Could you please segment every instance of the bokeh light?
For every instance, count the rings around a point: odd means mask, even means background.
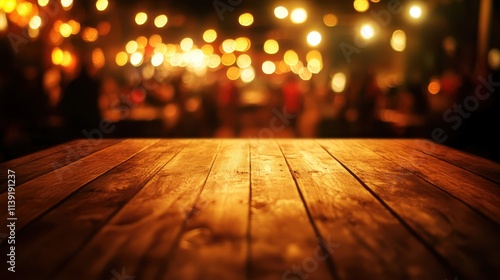
[[[99,11],[105,11],[107,8],[109,4],[108,0],[97,0],[96,5],[96,9]]]
[[[240,68],[246,68],[252,65],[252,60],[250,56],[246,54],[243,54],[239,56],[238,57],[236,62],[237,64]]]
[[[279,50],[279,45],[277,41],[273,39],[268,39],[270,40],[266,40],[263,47],[265,52],[268,54],[276,54]]]
[[[105,58],[103,50],[101,48],[97,48],[93,50],[92,55],[92,61],[93,65],[96,69],[100,69],[104,67],[105,63]]]
[[[236,47],[236,43],[235,40],[231,39],[225,39],[222,44],[222,48],[223,52],[227,53],[231,53],[235,51]]]
[[[29,23],[29,27],[33,29],[37,29],[41,27],[42,23],[42,20],[40,16],[36,15],[32,17]]]
[[[409,10],[409,14],[412,18],[417,19],[421,17],[422,15],[422,10],[421,6],[415,4],[411,6]]]
[[[282,6],[279,6],[274,9],[274,15],[279,19],[283,19],[287,17],[289,13],[287,8],[286,10],[286,8]]]
[[[263,73],[268,74],[268,75],[273,74],[276,70],[276,64],[271,61],[264,61],[262,65],[262,69]]]
[[[97,29],[89,27],[88,27],[83,30],[83,32],[82,37],[84,41],[88,42],[92,42],[96,41],[98,37],[98,33]]]
[[[254,21],[254,18],[252,14],[248,13],[243,13],[245,14],[240,15],[238,20],[240,24],[241,25],[247,27],[252,25]]]
[[[293,23],[298,24],[304,23],[307,19],[307,11],[303,8],[297,8],[292,11],[290,16]]]
[[[500,50],[496,48],[492,48],[488,53],[488,62],[491,68],[491,69],[495,69],[495,70],[500,68]]]
[[[322,38],[321,34],[317,31],[311,31],[307,36],[307,43],[311,46],[318,46],[321,42]]]
[[[375,30],[371,24],[366,24],[362,26],[360,30],[360,34],[362,37],[363,38],[368,40],[369,39],[373,38],[375,34]]]
[[[396,51],[400,52],[404,51],[404,50],[406,46],[406,35],[404,31],[400,30],[397,30],[393,32],[390,42],[391,47]]]
[[[227,78],[231,80],[237,80],[240,76],[241,72],[240,68],[234,66],[227,68],[226,74]]]
[[[143,61],[143,55],[139,52],[134,52],[130,57],[130,63],[134,66],[136,67],[141,65]]]
[[[432,79],[429,84],[428,87],[428,91],[429,93],[434,95],[439,93],[441,89],[441,85],[439,80],[437,79]]]
[[[123,66],[127,63],[129,58],[128,59],[128,54],[125,52],[122,51],[116,54],[115,61],[118,66]]]
[[[187,38],[182,39],[180,43],[180,47],[184,52],[188,51],[192,49],[194,44],[193,40],[191,38],[187,37]]]
[[[333,14],[327,14],[323,16],[323,21],[326,26],[331,27],[336,26],[338,22],[338,17]]]
[[[340,72],[334,75],[331,81],[331,87],[334,92],[339,93],[343,92],[345,90],[346,84],[346,76],[344,73]]]
[[[251,67],[250,67],[243,69],[241,72],[241,79],[244,83],[248,83],[252,82],[255,78],[255,72],[253,68]]]
[[[165,15],[159,15],[155,18],[154,23],[157,28],[163,28],[168,22],[168,17]]]
[[[203,40],[208,43],[214,42],[216,40],[217,36],[217,32],[213,29],[207,29],[203,34]]]
[[[353,3],[354,9],[358,12],[364,12],[368,10],[369,8],[369,4],[368,0],[355,0]]]
[[[147,14],[143,12],[138,12],[140,13],[137,13],[135,17],[135,21],[137,25],[141,25],[145,24],[148,18]]]
[[[284,60],[287,65],[292,66],[298,63],[299,61],[298,56],[296,52],[292,50],[287,50],[284,55]]]

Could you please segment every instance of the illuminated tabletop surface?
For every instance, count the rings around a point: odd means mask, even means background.
[[[81,140],[71,142],[1,164],[0,201],[2,223],[15,222],[14,231],[2,224],[0,246],[2,263],[0,279],[137,279],[493,279],[500,274],[500,164],[424,140],[377,140],[367,139],[325,140],[180,139],[174,140],[140,139]],[[10,239],[15,239],[15,273],[7,270],[10,264],[5,261],[11,249]],[[15,206],[8,211],[8,201],[15,201]]]

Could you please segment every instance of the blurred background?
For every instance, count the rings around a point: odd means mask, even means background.
[[[123,1],[115,0],[0,0],[0,161],[8,160],[77,138],[163,137],[168,138],[308,138],[341,137],[401,138],[416,137],[425,138],[500,162],[499,136],[500,32],[500,1],[434,0],[425,1],[371,0],[258,1],[242,0]]]

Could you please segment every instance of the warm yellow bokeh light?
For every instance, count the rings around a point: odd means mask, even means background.
[[[240,37],[235,40],[235,50],[241,52],[245,52],[249,50],[251,45],[251,42],[249,38],[245,37]]]
[[[316,31],[311,31],[307,36],[307,43],[311,46],[317,46],[321,43],[322,37],[320,33]]]
[[[327,14],[323,17],[323,21],[326,26],[331,27],[336,26],[338,22],[338,17],[333,14]]]
[[[155,53],[151,58],[151,64],[155,67],[157,67],[161,65],[164,61],[164,55],[160,53]]]
[[[168,17],[165,15],[159,15],[155,18],[154,23],[157,28],[163,28],[168,22]]]
[[[83,40],[87,42],[92,42],[96,41],[98,37],[98,33],[97,29],[89,27],[88,27],[84,29],[82,36]]]
[[[414,5],[410,7],[409,12],[410,16],[415,19],[417,19],[421,17],[422,13],[422,8],[418,5]]]
[[[237,80],[240,76],[241,72],[240,68],[234,66],[227,69],[226,74],[227,78],[231,80]]]
[[[143,12],[138,12],[140,13],[137,13],[135,17],[135,21],[137,25],[141,25],[145,24],[148,18],[147,14]]]
[[[92,62],[93,64],[96,69],[100,69],[104,67],[105,63],[105,58],[104,53],[101,48],[97,48],[93,50],[92,55]]]
[[[73,3],[73,0],[61,0],[60,2],[62,7],[66,10],[68,10],[72,7]]]
[[[255,72],[253,68],[251,67],[250,67],[243,69],[241,72],[241,77],[240,75],[241,80],[245,83],[249,83],[253,81],[255,78]]]
[[[246,54],[243,54],[239,56],[238,57],[236,62],[237,64],[240,68],[246,68],[252,65],[252,61],[250,56]]]
[[[279,19],[283,19],[287,17],[289,13],[287,9],[286,8],[282,6],[279,6],[274,9],[274,15]]]
[[[429,93],[434,95],[435,94],[439,93],[441,89],[441,85],[439,80],[438,79],[434,79],[429,83],[428,88]]]
[[[262,69],[263,73],[267,74],[268,75],[272,74],[276,71],[276,67],[275,63],[274,63],[270,61],[264,61],[262,65]]]
[[[192,39],[188,37],[183,39],[182,40],[180,43],[181,50],[186,51],[184,52],[191,50],[193,47],[194,43]]]
[[[130,61],[132,65],[136,67],[141,65],[143,61],[143,55],[139,52],[134,52],[130,57]]]
[[[331,87],[333,91],[339,93],[344,91],[346,86],[346,76],[345,74],[340,72],[341,73],[336,73],[333,77],[331,81]]]
[[[362,26],[360,30],[360,35],[365,39],[370,39],[375,36],[375,31],[372,25],[368,24],[366,24]]]
[[[235,40],[231,39],[225,39],[222,44],[222,48],[223,52],[227,53],[231,53],[235,51],[236,47],[236,43]]]
[[[37,2],[40,7],[44,7],[48,5],[47,4],[49,3],[49,0],[38,0]]]
[[[98,11],[102,11],[106,10],[109,4],[108,0],[97,0],[96,4],[96,8]]]
[[[1,12],[0,13],[0,31],[4,31],[7,30],[8,26],[8,23],[7,18],[5,13]]]
[[[149,45],[153,47],[154,48],[155,48],[160,44],[162,43],[162,38],[161,36],[157,34],[154,34],[150,36],[149,41]]]
[[[252,14],[248,13],[243,13],[245,14],[240,15],[238,20],[240,24],[240,25],[245,26],[249,26],[253,24],[254,20],[254,18]]]
[[[80,23],[79,23],[74,20],[70,20],[69,22],[68,20],[68,23],[70,26],[72,30],[72,35],[75,35],[79,33],[80,31],[81,26]]]
[[[66,38],[72,35],[72,30],[71,26],[67,23],[64,23],[60,25],[59,30],[60,34],[64,37]]]
[[[222,55],[221,60],[223,65],[228,66],[233,65],[236,61],[236,55],[235,57],[234,53],[227,53]]]
[[[353,4],[354,8],[357,12],[364,12],[368,10],[369,8],[369,4],[368,0],[355,0]]]
[[[208,43],[214,42],[216,40],[217,36],[217,32],[213,29],[207,29],[203,34],[203,40]]]
[[[500,50],[496,48],[492,48],[488,53],[488,62],[491,68],[491,69],[495,69],[495,70],[500,68]]]
[[[148,43],[148,39],[146,37],[142,36],[141,36],[139,37],[138,37],[136,41],[138,45],[139,48],[144,48],[146,47]]]
[[[305,22],[307,19],[307,12],[305,9],[301,8],[297,8],[292,11],[290,16],[293,23],[298,24]]]
[[[312,73],[307,69],[309,68],[302,67],[298,72],[300,78],[305,81],[309,81],[312,77]]]
[[[138,46],[137,42],[132,40],[133,41],[130,41],[126,44],[125,49],[127,53],[131,54],[137,51],[138,47]]]
[[[52,51],[51,57],[52,59],[52,63],[55,65],[60,65],[62,63],[64,56],[64,55],[63,51],[59,48],[54,48]]]
[[[31,3],[27,2],[22,2],[17,4],[16,10],[20,17],[25,17],[29,15],[33,12],[33,6]]]
[[[208,57],[207,67],[208,66],[210,68],[216,68],[221,64],[221,60],[220,56],[216,54],[213,54]]]
[[[264,44],[264,51],[268,54],[276,54],[279,50],[279,45],[277,41],[273,39],[268,39],[270,40],[266,40]]]
[[[127,63],[128,59],[128,57],[127,53],[122,51],[117,54],[115,58],[115,61],[118,66],[123,66]]]
[[[404,50],[406,46],[406,35],[404,31],[400,30],[397,30],[393,32],[390,42],[391,47],[396,51],[400,52],[404,51]]]
[[[37,29],[41,27],[42,23],[42,20],[40,16],[36,15],[32,17],[29,23],[29,27],[33,29]]]
[[[287,65],[291,66],[296,65],[299,61],[298,56],[296,52],[292,50],[287,50],[284,55],[284,60]]]
[[[316,58],[312,58],[312,59],[308,61],[307,68],[312,74],[318,74],[322,69],[322,64],[321,60],[320,60]]]
[[[8,14],[13,12],[16,8],[17,4],[17,1],[15,0],[6,0],[3,7],[3,11]]]
[[[213,55],[214,50],[212,46],[208,44],[206,44],[201,47],[202,52],[207,56],[211,55],[212,53]]]
[[[63,59],[61,63],[61,66],[65,67],[69,67],[73,62],[73,55],[68,51],[64,51],[63,54]]]

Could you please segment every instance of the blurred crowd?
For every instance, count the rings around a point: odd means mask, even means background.
[[[456,104],[462,104],[467,96],[472,96],[481,80],[453,71],[446,71],[440,76],[434,77],[430,83],[418,71],[406,77],[397,75],[382,75],[374,70],[366,69],[344,73],[342,90],[332,91],[331,76],[305,82],[294,74],[282,74],[271,79],[258,76],[252,83],[246,84],[230,80],[221,73],[211,72],[200,78],[182,70],[161,80],[145,79],[133,72],[127,73],[127,79],[119,75],[96,73],[90,66],[84,65],[71,77],[54,67],[42,72],[37,66],[21,68],[7,56],[3,56],[6,67],[0,67],[1,116],[0,120],[1,146],[0,160],[7,160],[74,139],[101,136],[107,138],[148,137],[184,138],[238,137],[247,138],[299,137],[303,138],[326,137],[412,137],[431,138],[434,128],[443,128],[447,137],[446,144],[497,160],[499,155],[497,130],[498,112],[498,93],[494,92],[467,116],[463,116],[459,128],[442,116]],[[103,118],[112,123],[111,129],[98,134],[91,132],[100,129]],[[492,72],[490,80],[500,81],[498,72]]]

